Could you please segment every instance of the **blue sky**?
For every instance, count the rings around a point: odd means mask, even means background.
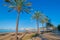
[[[47,16],[51,19],[52,24],[54,24],[56,27],[58,24],[60,24],[60,0],[29,0],[30,2],[32,2],[32,7],[33,9],[41,11],[44,14]],[[16,16],[17,16],[17,12],[14,10],[12,12],[8,12],[8,8],[7,7],[2,6],[4,2],[3,2],[3,0],[0,0],[0,27],[1,29],[7,28],[8,29],[9,28],[9,29],[15,29],[16,26]],[[27,14],[26,13],[20,14],[20,20],[19,20],[19,30],[20,28],[36,28],[36,21],[31,19],[31,15]],[[30,13],[33,14],[33,13]],[[40,25],[42,25],[40,24]],[[41,26],[40,27],[41,27]]]

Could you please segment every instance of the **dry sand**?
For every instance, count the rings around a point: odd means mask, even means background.
[[[38,37],[34,38],[31,38],[31,36],[35,33],[18,33],[19,40],[21,37],[22,39],[23,40],[33,40],[31,39],[36,40],[40,40],[42,39]],[[6,34],[2,35],[4,34],[0,34],[0,40],[15,40],[15,33],[8,33]],[[43,36],[49,40],[60,40],[60,37],[57,37],[50,34],[52,33],[44,33]]]
[[[0,34],[0,40],[15,40],[15,33],[10,33],[6,34],[2,35],[4,34]],[[22,32],[18,33],[18,36],[19,40],[22,38],[22,40],[28,40],[32,38],[30,37],[34,34],[32,33],[20,33]]]
[[[42,35],[49,40],[60,40],[60,37],[58,36],[50,35],[53,33],[46,33]]]
[[[4,34],[0,34],[0,40],[15,40],[15,33],[10,33],[6,34],[2,35]],[[18,36],[20,36],[24,34],[25,33],[18,33]]]

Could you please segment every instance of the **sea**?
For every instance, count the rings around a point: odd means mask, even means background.
[[[17,32],[14,30],[10,30],[4,29],[0,29],[0,33],[6,33],[13,32]],[[23,30],[18,30],[18,32],[26,32]]]
[[[4,29],[0,29],[0,33],[6,33],[13,32],[17,32],[14,30],[10,30]],[[60,34],[60,31],[56,30],[54,31],[51,32],[53,33]],[[18,30],[18,32],[25,32],[25,30]]]

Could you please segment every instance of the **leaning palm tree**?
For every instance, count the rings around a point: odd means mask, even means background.
[[[41,33],[40,32],[40,31],[39,28],[40,30],[39,25],[39,21],[42,15],[41,16],[41,12],[37,11],[36,11],[32,17],[32,18],[36,20],[37,28],[37,34]]]
[[[26,0],[5,0],[6,4],[3,5],[10,7],[8,8],[12,9],[7,11],[11,12],[14,8],[16,10],[18,14],[17,13],[16,25],[16,40],[18,40],[17,37],[18,31],[18,27],[20,14],[21,12],[25,12],[29,13],[31,8],[31,3],[29,1],[27,4]]]

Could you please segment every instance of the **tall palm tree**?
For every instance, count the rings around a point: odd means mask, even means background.
[[[44,26],[45,20],[43,19],[41,19],[40,23],[42,23],[43,30],[44,32]]]
[[[19,40],[17,38],[18,30],[18,26],[19,22],[20,12],[25,12],[30,13],[31,5],[31,3],[29,1],[27,4],[26,0],[5,0],[6,3],[8,3],[4,5],[7,6],[10,8],[11,8],[11,10],[8,10],[9,12],[13,10],[12,9],[14,9],[16,10],[18,14],[17,13],[16,25],[16,40]]]
[[[49,17],[47,16],[48,17],[44,19],[47,21],[46,24],[46,30],[47,28],[47,31],[50,26],[51,21]]]
[[[47,28],[54,28],[54,25],[51,23],[47,23]]]
[[[44,23],[47,23],[48,21],[48,19],[43,13],[42,16],[40,19],[40,23],[42,23],[43,30],[44,32]]]
[[[41,12],[37,11],[36,11],[32,17],[32,18],[36,20],[37,28],[37,34],[41,33],[40,32],[40,31],[39,28],[40,30],[39,25],[39,21],[42,15],[41,16]]]

